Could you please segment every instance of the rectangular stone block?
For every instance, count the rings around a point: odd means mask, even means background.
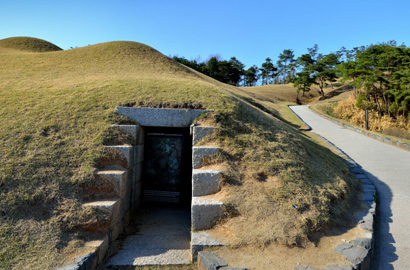
[[[127,162],[127,168],[132,168],[134,165],[134,146],[130,146],[127,145],[123,146],[106,146],[107,148],[114,149],[118,151],[123,155]]]
[[[144,158],[144,145],[137,145],[136,147],[135,145],[134,156],[134,162],[136,162],[132,165],[136,166],[135,165],[142,162]]]
[[[131,189],[131,185],[125,194],[125,196],[121,199],[120,206],[120,214],[121,218],[126,212],[130,211],[131,205],[132,201],[131,203],[132,196]]]
[[[138,207],[139,204],[141,200],[142,188],[142,183],[141,181],[135,184],[133,188],[133,197],[132,201],[133,207]]]
[[[219,201],[213,199],[197,197],[192,197],[191,214],[191,225],[192,230],[204,230],[212,228],[216,221],[221,217],[223,209],[223,203]]]
[[[206,157],[208,157],[215,154],[219,152],[219,148],[217,147],[193,147],[192,150],[192,158],[193,168],[196,169],[197,169],[203,166],[203,159]]]
[[[223,246],[224,244],[218,240],[212,237],[209,233],[205,232],[191,232],[191,257],[192,261],[195,261],[197,257],[198,252],[202,251],[203,249],[207,247],[218,246]]]
[[[202,196],[209,195],[217,193],[220,189],[219,186],[220,172],[216,170],[193,170],[192,181],[192,196]]]
[[[136,141],[136,145],[140,145],[144,144],[145,138],[145,132],[143,127],[139,126],[137,126],[138,128],[137,127]]]
[[[94,201],[83,204],[84,207],[90,207],[95,209],[108,217],[109,220],[111,220],[111,224],[115,224],[120,218],[120,207],[121,199],[104,199],[106,200],[102,200]]]
[[[137,137],[139,126],[137,125],[112,125],[113,128],[117,128],[122,131],[128,134],[133,138],[133,142],[132,145],[136,145],[137,143]]]
[[[123,198],[129,187],[129,178],[127,170],[101,170],[96,173],[98,177],[101,181],[110,183],[114,189],[110,192],[106,191],[108,193],[115,196]]]
[[[205,137],[211,135],[215,129],[214,127],[195,126],[194,126],[193,129],[193,145],[194,145],[199,142]]]
[[[151,108],[129,107],[124,107],[118,106],[116,109],[117,113],[126,116],[131,119],[137,122],[142,126],[161,127],[189,127],[192,122],[203,113],[208,112],[204,110],[182,109],[173,109]]]
[[[134,167],[133,172],[134,173],[133,180],[133,185],[134,185],[139,182],[141,181],[142,172],[143,168],[143,163],[141,162],[139,163]]]
[[[200,251],[198,255],[198,270],[206,270],[219,269],[219,268],[228,266],[228,264],[222,259],[216,255],[210,252],[206,251]]]
[[[104,256],[109,246],[109,237],[106,235],[105,235],[100,239],[86,242],[85,245],[87,247],[95,248],[95,252],[97,256],[98,260],[98,263],[101,263],[104,258]]]

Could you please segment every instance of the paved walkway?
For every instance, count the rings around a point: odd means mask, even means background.
[[[122,249],[109,261],[108,266],[117,266],[158,265],[183,264],[189,264],[191,260],[190,255],[190,209],[159,208],[147,208],[139,220],[142,224],[137,227],[139,232],[135,235],[130,236],[125,239]]]
[[[375,258],[378,258],[378,270],[389,270],[393,269],[400,270],[410,269],[410,152],[381,142],[337,125],[321,117],[309,110],[307,106],[292,106],[291,109],[309,125],[311,126],[313,132],[321,135],[341,149],[361,166],[368,176],[374,183],[379,194],[380,202],[378,207],[380,208],[379,227],[376,243],[377,243]]]

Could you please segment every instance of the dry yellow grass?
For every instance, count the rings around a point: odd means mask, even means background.
[[[293,245],[303,245],[311,233],[335,225],[348,209],[348,201],[354,184],[348,177],[348,171],[343,162],[328,150],[302,135],[294,128],[254,107],[239,95],[242,89],[223,84],[179,64],[146,45],[133,42],[113,42],[89,46],[66,51],[36,52],[1,46],[0,42],[0,167],[0,268],[11,269],[54,269],[61,264],[71,243],[81,243],[81,236],[74,228],[85,219],[93,218],[93,214],[82,210],[82,186],[93,179],[95,162],[102,153],[101,138],[112,123],[110,116],[118,104],[133,101],[182,103],[187,102],[199,103],[214,112],[211,120],[220,130],[213,140],[223,148],[222,160],[227,166],[223,190],[226,205],[235,215],[225,220],[234,239],[232,243],[236,245],[264,245],[277,241]],[[259,225],[255,232],[250,229],[256,221]],[[32,38],[34,48],[41,41]]]

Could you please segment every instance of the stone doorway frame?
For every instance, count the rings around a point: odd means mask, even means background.
[[[224,245],[220,242],[211,238],[209,234],[201,230],[211,229],[217,220],[221,217],[223,208],[223,203],[214,199],[206,198],[205,196],[217,193],[219,189],[220,172],[215,170],[207,170],[201,169],[204,157],[210,156],[219,152],[219,147],[194,146],[199,142],[214,131],[215,127],[207,127],[193,124],[194,120],[209,111],[204,110],[182,109],[165,109],[153,108],[125,107],[117,106],[116,112],[137,122],[140,125],[124,126],[117,126],[126,131],[130,128],[138,139],[138,143],[135,147],[132,154],[134,162],[138,161],[139,163],[132,166],[134,168],[130,182],[136,184],[131,187],[131,200],[130,204],[132,209],[137,209],[140,203],[142,191],[141,188],[141,175],[144,150],[144,127],[173,128],[189,128],[192,136],[192,189],[191,212],[191,256],[192,260],[196,260],[198,252],[209,246],[217,246]]]

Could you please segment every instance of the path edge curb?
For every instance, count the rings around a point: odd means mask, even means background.
[[[292,110],[291,106],[296,106],[294,105],[287,105],[288,109],[291,111],[292,111],[293,114],[296,115],[307,128],[308,129],[301,129],[299,128],[300,131],[310,131],[312,130],[311,126],[306,123],[301,117]]]
[[[347,165],[351,173],[355,175],[363,189],[362,194],[364,198],[363,198],[362,202],[367,205],[367,206],[361,216],[364,217],[357,220],[357,225],[363,228],[370,236],[370,241],[371,243],[369,247],[365,248],[367,251],[365,256],[356,258],[356,261],[350,261],[347,255],[346,258],[351,265],[345,267],[353,267],[350,269],[361,270],[370,270],[371,264],[374,258],[375,248],[375,222],[377,215],[377,200],[378,194],[374,185],[367,177],[361,166],[357,163],[348,155],[331,142],[322,136],[312,131],[310,126],[297,114],[288,106],[291,111],[309,128],[309,132],[317,136],[321,140],[342,159]],[[307,269],[316,270],[316,269],[306,265],[298,265],[293,269],[297,270]],[[345,269],[344,266],[332,265],[323,269]],[[348,241],[350,247],[363,248],[354,244],[354,240]],[[313,110],[308,105],[308,109],[316,113],[320,116],[323,116]],[[334,251],[340,246],[348,244],[342,243],[336,247]],[[336,123],[337,121],[332,121],[333,119],[329,118],[329,120]],[[329,117],[323,115],[324,119]],[[354,127],[347,126],[352,129]]]

